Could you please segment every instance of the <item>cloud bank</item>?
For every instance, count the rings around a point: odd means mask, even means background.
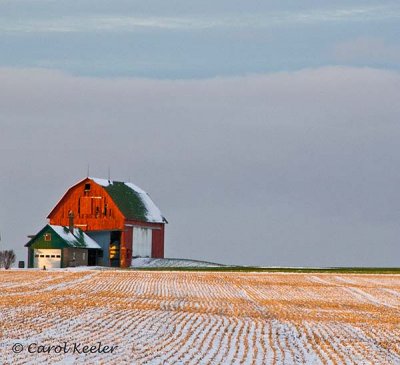
[[[314,70],[238,77],[180,81],[135,79],[104,79],[76,77],[58,72],[35,69],[0,69],[0,162],[2,173],[0,179],[0,228],[3,240],[1,244],[16,247],[20,257],[24,259],[26,235],[37,232],[45,222],[44,218],[67,188],[86,175],[88,162],[91,176],[105,177],[110,166],[113,179],[132,180],[150,193],[168,219],[166,254],[170,257],[182,257],[237,264],[338,266],[345,265],[398,266],[399,208],[400,156],[399,152],[400,76],[398,72],[350,68],[328,67]]]
[[[267,11],[259,13],[253,12],[213,16],[209,14],[181,14],[177,16],[161,15],[157,16],[144,14],[132,15],[115,14],[111,15],[103,14],[91,14],[58,15],[44,13],[39,17],[4,17],[0,23],[0,33],[53,33],[108,32],[129,32],[140,31],[144,29],[185,30],[201,30],[217,28],[263,28],[267,29],[276,26],[311,25],[329,22],[358,22],[381,21],[392,21],[400,18],[400,6],[382,5],[380,6],[361,6],[357,7],[351,6],[327,9],[309,9],[297,11]]]

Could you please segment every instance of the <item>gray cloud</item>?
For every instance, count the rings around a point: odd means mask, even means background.
[[[377,3],[371,0],[354,1],[316,2],[312,0],[281,2],[231,0],[191,2],[181,0],[159,1],[116,0],[112,2],[101,0],[81,0],[74,2],[63,0],[28,0],[0,1],[0,67],[47,68],[83,76],[106,77],[136,77],[177,79],[243,75],[247,73],[267,73],[285,70],[290,71],[336,65],[345,65],[353,67],[367,66],[372,68],[399,69],[397,58],[400,6],[396,0],[386,0]],[[371,53],[369,45],[358,40],[380,40],[382,44],[372,43],[377,52]]]
[[[400,7],[391,5],[348,7],[325,9],[309,9],[298,11],[268,11],[261,13],[253,12],[213,16],[209,14],[182,14],[178,16],[162,15],[158,16],[142,14],[133,15],[87,14],[64,15],[56,16],[48,14],[35,18],[13,17],[5,16],[0,23],[0,33],[39,33],[100,32],[130,32],[147,28],[154,29],[177,30],[200,30],[216,28],[269,28],[281,25],[289,25],[314,24],[330,22],[350,22],[395,20],[400,17]]]
[[[187,257],[221,262],[266,265],[398,265],[399,209],[398,182],[400,178],[399,127],[400,74],[396,72],[334,67],[288,73],[183,81],[132,79],[104,79],[75,77],[55,71],[0,69],[0,166],[0,227],[4,244],[15,247],[22,256],[26,235],[38,231],[45,222],[44,218],[67,188],[85,176],[88,162],[93,176],[105,177],[109,166],[115,179],[131,179],[150,193],[171,223],[167,228],[167,255],[171,257]]]
[[[367,64],[369,63],[386,64],[400,64],[400,47],[396,44],[389,43],[382,38],[376,37],[358,37],[342,42],[340,42],[333,47],[333,53],[337,60],[341,62],[355,62]]]

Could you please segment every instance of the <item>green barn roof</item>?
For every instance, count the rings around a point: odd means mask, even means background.
[[[134,184],[126,182],[112,181],[96,178],[88,178],[91,180],[100,185],[105,189],[124,216],[128,219],[136,220],[155,223],[167,223],[166,218],[161,213],[158,207],[154,203],[146,192]]]
[[[51,248],[55,247],[60,248],[80,248],[101,249],[98,243],[91,238],[80,229],[75,227],[71,233],[68,227],[53,225],[48,224],[24,246],[29,247],[32,245],[37,245],[44,246],[42,248]],[[43,235],[51,233],[50,240],[45,240]]]

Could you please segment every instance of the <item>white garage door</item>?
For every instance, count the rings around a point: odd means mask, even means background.
[[[61,249],[35,249],[34,252],[34,267],[42,269],[44,265],[47,268],[60,268],[61,266]]]
[[[140,257],[151,257],[152,241],[152,230],[147,228],[144,228],[134,227],[133,232],[133,256],[135,257],[139,256]]]

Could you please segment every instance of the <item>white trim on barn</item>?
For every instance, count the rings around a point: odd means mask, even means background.
[[[161,230],[161,228],[159,227],[150,226],[135,224],[125,224],[125,227],[136,227],[149,229],[154,230]]]

